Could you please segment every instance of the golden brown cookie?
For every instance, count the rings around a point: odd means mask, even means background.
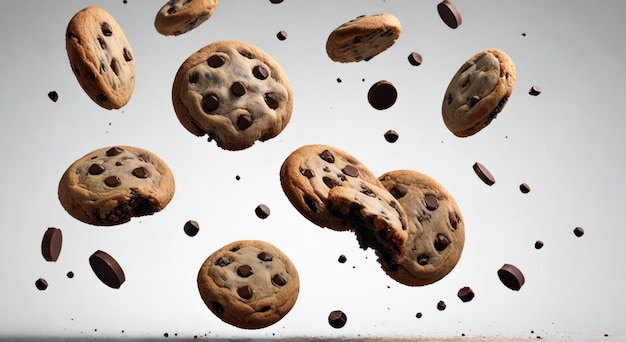
[[[385,188],[396,198],[404,209],[407,216],[408,226],[408,237],[403,253],[399,258],[377,251],[378,260],[384,270],[390,277],[403,284],[411,286],[420,286],[433,283],[443,278],[456,266],[461,256],[465,240],[464,220],[455,200],[442,185],[432,178],[416,171],[408,170],[389,171],[382,175],[380,179]]]
[[[446,91],[442,105],[442,114],[445,125],[453,134],[459,137],[467,137],[477,133],[491,123],[505,106],[513,90],[516,76],[515,66],[507,54],[497,49],[488,49],[478,53],[465,62],[453,77]]]
[[[133,93],[135,81],[135,62],[130,45],[122,29],[115,19],[106,11],[98,7],[90,6],[76,13],[70,21],[66,30],[66,47],[71,67],[77,80],[83,89],[92,100],[100,106],[106,109],[119,109],[128,103]]]
[[[175,111],[180,122],[188,131],[198,136],[208,135],[209,140],[215,140],[218,146],[227,150],[241,150],[252,146],[257,140],[265,141],[276,136],[283,130],[290,120],[293,108],[293,96],[289,82],[280,65],[270,56],[258,48],[246,43],[237,41],[219,41],[208,45],[194,53],[181,65],[176,75],[172,89],[172,99]]]
[[[169,0],[166,4],[162,6],[156,16],[154,23],[156,30],[163,35],[168,36],[176,36],[186,33],[199,26],[211,17],[217,5],[218,0]]]
[[[107,226],[118,225],[129,221],[133,217],[151,215],[164,209],[173,197],[175,186],[173,175],[166,163],[153,153],[140,148],[129,146],[115,146],[98,149],[89,153],[72,163],[62,176],[58,188],[58,197],[64,209],[73,217],[85,223],[98,226]]]
[[[362,15],[341,25],[331,32],[327,40],[326,47],[327,54],[332,61],[344,63],[352,62],[367,61],[391,47],[399,37],[401,33],[401,25],[397,17],[391,14],[384,13],[373,15]]]
[[[316,225],[339,231],[354,231],[362,249],[370,247],[396,256],[402,253],[407,236],[407,223],[403,209],[399,204],[386,190],[370,170],[355,158],[346,152],[334,147],[319,144],[303,146],[294,151],[286,158],[281,167],[280,174],[281,185],[285,194],[292,204],[303,216]]]
[[[237,327],[247,329],[257,329],[267,327],[281,320],[293,307],[298,297],[300,284],[297,270],[291,261],[283,252],[273,245],[267,242],[258,240],[244,240],[233,242],[212,253],[203,263],[198,273],[197,282],[201,297],[211,312],[223,321]]]

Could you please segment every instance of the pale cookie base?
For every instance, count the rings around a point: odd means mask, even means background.
[[[477,54],[464,63],[454,76],[447,88],[442,105],[442,114],[445,125],[453,134],[459,137],[467,137],[477,133],[490,124],[506,104],[513,90],[516,76],[515,66],[508,55],[498,49],[488,49]]]
[[[247,329],[257,329],[267,327],[281,320],[292,308],[296,302],[299,292],[299,278],[296,268],[288,257],[276,247],[267,242],[256,240],[245,240],[231,243],[212,253],[203,263],[198,273],[197,284],[202,299],[209,309],[221,320],[236,327]],[[242,275],[238,273],[238,268],[244,265],[250,266],[252,270],[252,275]],[[245,285],[251,290],[251,298],[242,298],[238,292]],[[270,253],[272,260],[264,261],[258,254],[265,253],[265,260]]]
[[[392,278],[400,283],[411,286],[421,286],[434,283],[449,274],[457,264],[461,256],[465,240],[464,220],[455,200],[442,185],[432,178],[416,171],[406,170],[399,170],[384,173],[380,179],[385,188],[393,194],[395,185],[402,185],[406,187],[406,194],[398,199],[408,216],[409,226],[409,232],[403,255],[397,258],[377,252],[379,262],[386,273]],[[433,195],[438,200],[438,206],[435,210],[428,209],[425,200],[426,195]],[[438,235],[444,236],[448,243],[445,248],[435,242]]]
[[[209,19],[212,15],[217,5],[218,0],[170,0],[160,9],[156,16],[154,23],[156,30],[161,34],[167,36],[177,36],[193,30]]]

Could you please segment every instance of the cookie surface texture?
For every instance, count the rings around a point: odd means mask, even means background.
[[[278,135],[286,126],[290,120],[293,108],[293,97],[290,84],[280,65],[270,56],[258,48],[246,43],[237,41],[219,41],[208,45],[194,53],[181,65],[176,75],[172,89],[172,98],[174,109],[181,124],[190,132],[198,136],[208,135],[209,141],[214,140],[219,147],[228,150],[241,150],[250,147],[257,141],[265,141]]]
[[[516,72],[514,64],[510,57],[505,53],[496,49],[488,49],[478,53],[465,62],[453,77],[447,88],[442,105],[442,114],[445,125],[453,134],[459,137],[466,137],[476,134],[491,123],[505,106],[512,93],[515,84]]]
[[[381,182],[400,203],[403,207],[408,217],[409,227],[408,237],[403,254],[399,258],[383,254],[377,250],[378,260],[384,270],[390,277],[403,284],[411,286],[421,286],[431,284],[445,277],[457,264],[461,256],[465,240],[464,220],[455,200],[442,185],[432,178],[416,171],[408,170],[397,170],[385,173],[380,178]]]
[[[304,145],[294,151],[286,158],[281,167],[280,174],[281,185],[285,194],[296,210],[311,222],[321,227],[326,227],[336,231],[354,231],[361,246],[364,250],[369,247],[386,251],[392,254],[401,254],[408,235],[406,216],[401,206],[382,185],[369,169],[358,160],[343,150],[325,145]]]
[[[211,254],[203,263],[198,273],[197,284],[202,299],[207,306],[218,318],[231,325],[245,329],[257,329],[267,327],[281,320],[295,305],[299,292],[300,286],[298,273],[294,265],[288,257],[275,246],[267,242],[259,240],[243,240],[230,243]]]
[[[217,6],[218,0],[171,0],[162,6],[156,16],[154,23],[156,30],[163,35],[168,36],[176,36],[186,33],[199,26],[210,18]]]
[[[135,81],[135,62],[131,47],[122,29],[115,19],[106,11],[98,7],[90,6],[80,11],[74,15],[67,26],[65,39],[67,52],[72,70],[81,87],[92,100],[104,109],[119,109],[128,103],[133,93]]]
[[[129,146],[114,146],[98,149],[89,153],[72,163],[62,176],[58,188],[58,197],[64,209],[73,217],[85,223],[98,226],[110,226],[122,224],[129,221],[133,217],[151,215],[164,209],[173,197],[175,187],[173,175],[167,164],[152,152],[140,148]]]
[[[326,47],[327,55],[335,62],[347,63],[352,62],[367,61],[391,47],[398,39],[402,31],[400,22],[397,17],[390,14],[384,13],[373,15],[362,15],[341,25],[331,32],[327,40]]]

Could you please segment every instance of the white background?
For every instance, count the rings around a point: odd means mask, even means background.
[[[289,0],[276,5],[266,0],[220,1],[212,17],[198,28],[176,38],[159,35],[152,22],[163,3],[156,1],[45,1],[23,0],[3,4],[0,14],[1,64],[0,99],[3,120],[0,126],[2,153],[0,212],[0,339],[13,336],[140,338],[177,338],[318,337],[331,338],[488,337],[619,340],[626,337],[623,249],[626,233],[623,220],[625,152],[623,15],[626,1],[455,1],[464,18],[461,26],[453,31],[437,16],[437,1],[379,0]],[[360,250],[353,235],[315,227],[293,208],[280,188],[278,170],[289,152],[312,142],[331,145],[351,153],[378,175],[394,169],[414,169],[436,178],[455,196],[465,220],[466,246],[458,266],[443,280],[425,287],[407,287],[389,279],[379,267],[373,252]],[[215,40],[241,40],[260,47],[279,62],[290,79],[296,101],[291,122],[278,137],[240,152],[225,151],[187,132],[175,117],[170,96],[173,78],[180,64],[193,52]],[[56,197],[59,178],[73,161],[94,149],[115,145],[134,145],[154,152],[169,164],[177,181],[175,197],[164,211],[117,227],[93,227],[75,220],[64,211]],[[234,328],[217,319],[203,304],[196,286],[196,274],[204,258],[223,245],[239,239],[263,239],[277,246],[291,258],[300,273],[301,293],[291,313],[269,328],[251,331]],[[63,39],[69,18],[88,5],[100,6],[113,15],[125,31],[136,58],[136,87],[131,101],[122,110],[107,111],[94,104],[81,89],[70,68]],[[454,137],[443,124],[440,108],[447,84],[460,66],[475,53],[488,48],[499,48],[511,56],[517,68],[517,82],[510,101],[491,125],[473,137]],[[393,13],[404,28],[397,44],[367,63],[335,64],[324,52],[329,32],[360,14]],[[124,269],[127,280],[118,291],[107,287],[91,271],[87,258],[98,248],[112,254]],[[398,90],[397,104],[381,112],[370,107],[366,98],[369,87],[378,80],[390,80]],[[46,262],[39,251],[43,234],[51,226],[63,229],[63,249],[57,263]],[[526,285],[517,293],[500,284],[496,272],[503,263],[515,264],[526,275]],[[497,183],[490,187],[478,180],[471,167],[478,160],[494,174]],[[341,309],[349,316],[346,327],[335,330],[326,323],[330,310]],[[477,294],[474,300],[463,304],[455,295],[462,286],[471,286]],[[191,239],[181,229],[190,218],[201,224],[200,233]],[[271,216],[263,221],[253,214],[259,202],[270,206]],[[423,54],[423,65],[412,67],[406,59],[412,50]],[[397,130],[401,138],[392,145],[382,138],[387,129]],[[51,284],[46,291],[38,291],[33,282],[42,276]],[[537,98],[527,94],[533,84],[544,90]],[[522,195],[517,186],[527,182],[533,191]],[[579,239],[571,231],[581,225],[587,233]],[[52,89],[60,94],[56,104],[46,96]],[[289,33],[285,42],[275,38],[280,29]],[[435,309],[439,299],[447,303],[445,312]],[[546,242],[542,250],[533,248],[537,238]],[[348,256],[345,265],[336,261],[340,254]]]

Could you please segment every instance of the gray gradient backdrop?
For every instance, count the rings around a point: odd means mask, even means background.
[[[470,337],[620,340],[626,338],[625,315],[624,240],[625,146],[623,17],[626,1],[455,1],[463,16],[463,23],[456,31],[446,26],[437,15],[437,1],[381,0],[288,0],[275,6],[266,0],[220,1],[212,17],[197,29],[176,38],[158,35],[152,22],[164,1],[18,1],[5,3],[0,14],[1,67],[0,98],[3,120],[0,125],[2,152],[0,215],[0,336],[160,338],[167,332],[171,338],[280,338],[296,336],[334,338],[425,338]],[[316,227],[298,214],[281,191],[278,172],[281,163],[292,150],[311,142],[332,145],[350,152],[377,174],[396,169],[415,169],[436,178],[455,196],[466,221],[466,246],[459,264],[446,278],[432,285],[412,288],[394,282],[379,268],[373,252],[360,250],[353,235]],[[291,122],[279,137],[238,152],[222,151],[204,138],[193,137],[177,121],[170,99],[172,81],[180,64],[197,49],[221,39],[246,41],[266,51],[280,63],[291,81],[296,102]],[[57,184],[63,172],[75,159],[101,146],[133,145],[153,151],[169,164],[176,178],[176,195],[163,212],[116,227],[92,227],[75,220],[64,211],[57,198]],[[295,307],[284,319],[269,328],[251,331],[237,329],[218,320],[204,305],[195,286],[196,274],[205,257],[221,246],[239,239],[263,239],[276,245],[292,259],[301,274],[301,292]],[[81,89],[70,68],[64,44],[64,31],[71,16],[90,4],[109,10],[125,31],[136,56],[136,88],[130,103],[120,110],[107,111],[94,104]],[[450,78],[469,57],[486,48],[499,48],[511,56],[517,68],[517,83],[509,103],[493,123],[477,135],[463,139],[453,136],[443,124],[439,108]],[[357,16],[384,12],[395,14],[402,23],[403,33],[395,45],[369,62],[342,64],[332,62],[325,53],[326,36],[338,25]],[[119,291],[107,287],[94,276],[87,259],[97,248],[111,253],[124,268],[127,279]],[[365,98],[370,85],[379,80],[394,82],[399,94],[395,106],[381,112],[371,108]],[[44,262],[40,250],[41,237],[50,225],[63,229],[64,247],[57,263]],[[501,285],[495,272],[506,262],[520,267],[527,281],[519,293]],[[471,169],[477,160],[489,168],[498,181],[492,188],[482,183]],[[328,312],[341,308],[349,317],[344,329],[334,329],[327,324]],[[187,237],[181,228],[187,219],[196,219],[202,227],[197,237]],[[477,294],[473,301],[463,304],[455,295],[462,286],[471,286]],[[253,212],[259,202],[269,205],[272,216],[260,221]],[[414,50],[425,58],[421,67],[411,67],[406,58]],[[386,143],[382,134],[390,128],[400,132],[396,144]],[[33,283],[41,276],[51,284],[46,291],[38,291]],[[528,89],[535,84],[544,90],[539,97],[528,96]],[[533,191],[522,195],[517,186],[528,182]],[[288,32],[288,39],[280,42],[275,35],[280,29]],[[579,225],[587,232],[579,239],[571,231]],[[60,94],[55,104],[46,95],[52,89]],[[448,303],[445,312],[435,309],[439,299]],[[542,250],[533,248],[537,238],[546,242]],[[336,262],[340,253],[348,257],[346,264]]]

